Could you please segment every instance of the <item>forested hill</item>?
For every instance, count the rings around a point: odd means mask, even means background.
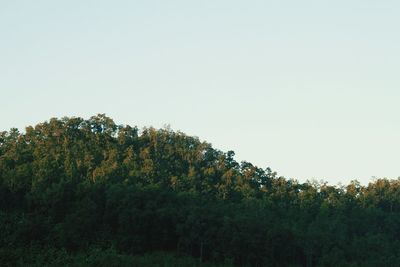
[[[0,266],[234,266],[400,266],[400,180],[379,179],[364,187],[355,181],[344,187],[336,187],[323,183],[301,183],[278,176],[268,168],[261,169],[248,162],[236,162],[232,151],[222,152],[197,138],[167,129],[139,128],[119,125],[104,115],[97,115],[87,120],[80,118],[55,119],[27,128],[22,134],[16,129],[0,133]]]

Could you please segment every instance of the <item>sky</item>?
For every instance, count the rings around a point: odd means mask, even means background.
[[[356,179],[366,184],[376,177],[396,178],[400,176],[400,50],[400,1],[344,0],[329,1],[325,0],[235,1],[231,0],[175,1],[72,0],[64,1],[42,0],[0,0],[0,131],[15,127],[23,130],[25,126],[45,121],[53,117],[78,116],[86,118],[104,112],[119,124],[161,127],[169,124],[171,128],[196,136],[223,151],[234,150],[238,161],[247,160],[263,168],[270,167],[280,175],[302,181],[313,179],[345,184]]]

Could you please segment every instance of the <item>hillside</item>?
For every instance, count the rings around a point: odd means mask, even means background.
[[[246,162],[236,162],[233,151],[223,152],[196,138],[169,129],[139,128],[118,124],[103,114],[86,119],[74,118],[51,119],[35,126],[28,126],[22,134],[16,128],[0,134],[0,266],[242,266],[400,266],[400,180],[378,179],[364,187],[355,181],[341,187],[312,182],[301,183],[280,177],[269,168],[263,169]]]

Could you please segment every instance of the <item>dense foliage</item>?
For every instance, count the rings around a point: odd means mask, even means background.
[[[224,153],[193,137],[166,129],[145,128],[140,131],[135,127],[117,125],[105,115],[98,115],[86,120],[79,118],[54,119],[28,128],[22,134],[16,129],[0,133],[0,266],[7,266],[209,266],[213,265],[226,266],[400,266],[400,180],[379,179],[365,187],[354,181],[346,186],[338,187],[312,182],[301,183],[279,177],[269,169],[261,169],[248,162],[236,162],[232,151]]]

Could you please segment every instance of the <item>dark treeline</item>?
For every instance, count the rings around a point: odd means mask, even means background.
[[[28,128],[22,134],[16,129],[0,133],[0,266],[232,266],[400,266],[400,180],[379,179],[365,187],[356,182],[340,187],[311,182],[301,183],[278,176],[268,168],[261,169],[248,162],[236,162],[232,151],[224,153],[193,137],[166,129],[145,128],[140,131],[135,127],[117,125],[105,115],[98,115],[86,120],[79,118],[54,119]]]

